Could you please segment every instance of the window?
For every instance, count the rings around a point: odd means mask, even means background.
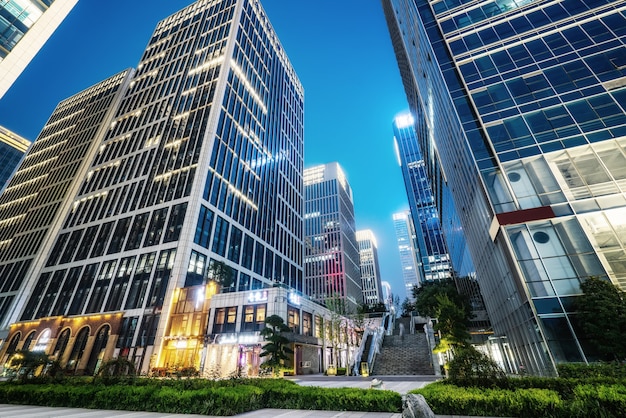
[[[263,330],[266,313],[266,304],[261,304],[257,305],[247,305],[243,307],[243,315],[242,332],[254,332],[258,331]]]
[[[303,327],[302,334],[306,336],[312,336],[313,334],[312,319],[312,314],[307,312],[303,312],[302,315],[302,323]]]
[[[217,218],[212,247],[212,251],[222,256],[225,256],[226,248],[226,243],[228,235],[229,223],[221,217],[219,215]]]
[[[213,334],[226,333],[231,332],[235,332],[236,326],[237,307],[227,307],[225,308],[217,308],[215,311],[215,319],[213,329]]]
[[[180,232],[184,222],[187,206],[187,202],[173,206],[169,221],[166,230],[165,236],[163,240],[164,243],[175,241],[179,240]]]
[[[300,331],[300,316],[299,309],[296,308],[291,306],[288,306],[288,319],[287,324],[290,329],[295,333],[299,333]]]

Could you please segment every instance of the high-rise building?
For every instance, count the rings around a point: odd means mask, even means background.
[[[356,237],[352,191],[343,170],[337,162],[311,167],[304,170],[305,200],[305,293],[317,301],[325,303],[341,301],[341,308],[350,313],[356,311],[357,306],[363,303],[358,243]]]
[[[39,1],[31,0],[5,0],[0,3],[0,75],[0,98],[4,95],[48,39],[76,4],[78,0],[43,0]]]
[[[434,203],[434,199],[429,180],[426,173],[424,162],[418,145],[414,119],[410,113],[406,113],[395,118],[393,126],[395,143],[405,184],[410,210],[409,212],[416,230],[415,238],[417,254],[419,260],[420,276],[425,282],[454,278],[453,269],[442,232],[438,210]]]
[[[418,139],[446,233],[447,215],[453,206],[459,216],[498,343],[498,352],[510,354],[509,370],[551,375],[557,363],[593,361],[598,357],[577,321],[572,302],[581,292],[579,284],[590,276],[600,277],[626,289],[626,196],[626,22],[624,1],[582,2],[578,0],[495,2],[404,0],[383,0],[384,10],[412,114],[425,129]],[[451,192],[452,201],[445,200],[445,188]]]
[[[0,258],[12,271],[0,276],[6,296],[15,299],[3,313],[3,327],[11,323],[5,356],[15,349],[45,346],[61,363],[80,372],[92,373],[102,359],[118,356],[131,358],[142,372],[157,367],[211,367],[208,344],[234,344],[242,357],[238,367],[248,359],[258,368],[260,347],[258,332],[266,316],[273,313],[266,289],[279,285],[300,293],[303,289],[303,89],[258,0],[200,0],[158,23],[135,72],[121,75],[63,102],[48,122],[2,198],[21,208],[2,218],[6,229],[15,228],[12,239],[2,237]],[[243,331],[250,324],[250,351],[223,333]],[[305,319],[299,303],[293,302],[293,324]],[[124,88],[119,105],[109,100],[115,88]],[[215,291],[223,293],[219,307],[210,303]],[[39,254],[28,268],[27,254]],[[89,151],[72,149],[84,141]],[[311,315],[307,328],[310,333],[315,319]],[[8,199],[10,191],[21,197]],[[20,283],[6,284],[15,277]]]
[[[359,248],[360,262],[361,281],[363,296],[363,303],[370,305],[374,305],[383,302],[384,299],[382,291],[381,278],[378,256],[378,251],[376,238],[371,230],[360,230],[355,233]]]
[[[402,270],[402,277],[405,288],[406,296],[411,302],[415,302],[415,298],[413,295],[413,287],[420,287],[424,280],[417,249],[415,228],[413,224],[413,220],[409,211],[406,211],[393,214],[393,219]]]
[[[0,127],[0,194],[3,191],[12,175],[24,156],[28,148],[32,144],[28,140],[1,126]]]

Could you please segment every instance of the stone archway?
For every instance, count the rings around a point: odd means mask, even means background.
[[[110,333],[110,325],[105,325],[100,328],[96,336],[87,365],[85,374],[94,375],[97,371],[104,358],[105,353]]]

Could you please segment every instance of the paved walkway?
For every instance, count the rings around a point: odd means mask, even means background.
[[[213,416],[185,414],[171,414],[144,412],[97,410],[70,408],[59,408],[0,404],[0,418],[108,418],[112,417],[133,418],[181,418],[188,417],[217,418]],[[411,390],[421,387],[437,379],[433,376],[375,376],[366,378],[357,376],[335,376],[309,375],[307,376],[296,376],[287,378],[303,386],[369,388],[374,377],[382,382],[382,388],[404,394]],[[360,412],[346,411],[320,411],[302,410],[265,409],[236,415],[237,418],[373,418],[401,418],[401,413]]]

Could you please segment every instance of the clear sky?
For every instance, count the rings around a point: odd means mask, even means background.
[[[262,0],[263,5],[305,89],[305,167],[335,161],[343,167],[353,191],[357,229],[371,229],[377,237],[382,279],[391,283],[392,291],[404,300],[405,294],[392,217],[392,213],[408,208],[401,172],[396,160],[393,142],[392,122],[395,116],[408,108],[384,17],[380,0]],[[0,101],[0,124],[30,140],[35,139],[58,102],[126,68],[135,67],[158,21],[190,4],[193,0],[79,0],[78,4],[16,82]]]

